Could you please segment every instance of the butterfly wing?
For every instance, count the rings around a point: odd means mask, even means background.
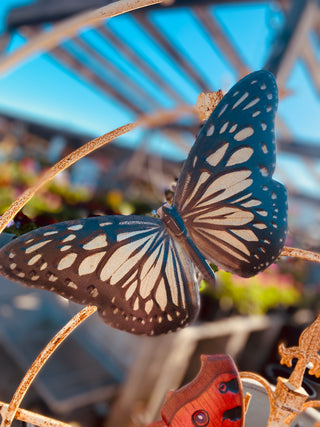
[[[197,314],[199,305],[197,285],[194,267],[188,256],[178,243],[173,240],[157,218],[134,216],[105,216],[64,222],[32,231],[10,242],[0,250],[1,265],[0,270],[1,274],[30,287],[46,289],[81,304],[97,305],[99,314],[105,322],[116,328],[138,334],[158,334],[175,330],[191,322]]]
[[[244,276],[251,276],[264,269],[277,258],[283,247],[287,231],[287,196],[285,187],[271,178],[275,168],[276,149],[274,137],[274,122],[278,99],[277,87],[272,74],[266,71],[258,71],[247,76],[241,80],[225,95],[203,127],[184,165],[178,181],[173,203],[179,212],[193,241],[208,260],[229,271]]]

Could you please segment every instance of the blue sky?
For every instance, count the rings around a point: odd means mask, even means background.
[[[65,128],[94,137],[109,131],[123,124],[134,120],[134,116],[110,97],[104,94],[72,72],[63,67],[46,53],[33,56],[5,75],[0,76],[0,112],[28,118],[44,123]],[[221,53],[204,32],[196,18],[185,8],[152,11],[151,19],[164,33],[168,39],[174,41],[182,53],[199,71],[202,77],[213,90],[221,89],[226,90],[235,82],[236,77],[229,63],[222,57]],[[252,70],[260,69],[266,60],[270,46],[276,33],[282,24],[282,17],[270,2],[260,2],[237,5],[219,5],[211,8],[211,12],[234,43],[247,66]],[[298,138],[315,143],[319,143],[320,133],[319,117],[320,111],[319,101],[303,63],[296,62],[288,79],[288,88],[293,90],[295,94],[281,101],[279,108],[279,116],[285,120],[293,134]],[[109,20],[107,25],[127,43],[174,84],[176,88],[189,104],[194,104],[200,90],[185,77],[184,70],[179,69],[141,30],[134,19],[126,14]],[[150,90],[153,96],[166,108],[173,108],[173,103],[132,66],[128,65],[120,54],[97,35],[95,31],[86,28],[81,34],[82,39],[89,42],[122,69],[125,74],[132,76],[140,87]],[[152,140],[152,149],[165,155],[181,157],[186,155],[158,136]],[[4,27],[5,17],[10,6],[28,4],[31,0],[2,0],[0,4],[0,32]],[[15,34],[9,47],[10,52],[24,45],[25,40],[19,34]],[[137,144],[142,132],[136,131],[126,137],[126,143]],[[94,67],[112,83],[112,76],[100,65],[92,63]],[[76,48],[72,41],[65,41],[64,46],[72,51]],[[124,95],[129,95],[128,89],[123,87]]]

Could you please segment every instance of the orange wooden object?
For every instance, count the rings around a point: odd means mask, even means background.
[[[198,375],[193,381],[176,391],[169,392],[163,405],[161,411],[162,420],[151,424],[146,427],[202,427],[206,426],[211,427],[242,427],[244,424],[244,416],[242,387],[237,369],[231,357],[224,355],[201,355],[201,369]]]

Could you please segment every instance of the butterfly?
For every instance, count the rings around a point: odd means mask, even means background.
[[[103,216],[63,222],[34,230],[11,241],[0,249],[0,274],[30,287],[42,288],[56,293],[77,303],[95,305],[103,321],[116,328],[137,334],[155,335],[172,331],[185,326],[195,319],[199,310],[199,272],[210,284],[215,285],[214,273],[207,262],[211,262],[228,271],[246,277],[254,275],[276,260],[283,248],[287,231],[287,194],[284,186],[271,178],[275,168],[276,149],[274,135],[274,122],[278,99],[277,88],[273,75],[267,71],[261,70],[244,77],[224,96],[201,130],[182,168],[177,184],[172,204],[165,204],[157,210],[158,217],[129,215]]]
[[[243,395],[242,386],[237,368],[230,356],[222,354],[218,355],[201,355],[201,368],[199,373],[195,379],[178,390],[169,392],[161,409],[161,421],[156,421],[146,427],[192,427],[196,426],[219,427],[223,426],[242,427],[244,424]]]

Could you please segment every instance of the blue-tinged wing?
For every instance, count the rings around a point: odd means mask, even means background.
[[[197,314],[199,305],[197,283],[193,264],[180,245],[171,238],[159,219],[139,216],[105,216],[64,222],[35,230],[11,241],[0,250],[0,273],[27,286],[49,290],[80,304],[88,304],[97,306],[100,315],[105,322],[116,328],[138,334],[157,334],[173,331],[191,322]]]
[[[271,178],[275,169],[276,151],[274,132],[274,122],[278,100],[277,87],[272,74],[266,71],[258,71],[247,76],[241,80],[225,95],[203,127],[184,165],[178,181],[173,203],[179,212],[193,241],[206,258],[226,270],[245,276],[251,276],[264,269],[278,257],[284,245],[287,231],[287,196],[285,187]]]

